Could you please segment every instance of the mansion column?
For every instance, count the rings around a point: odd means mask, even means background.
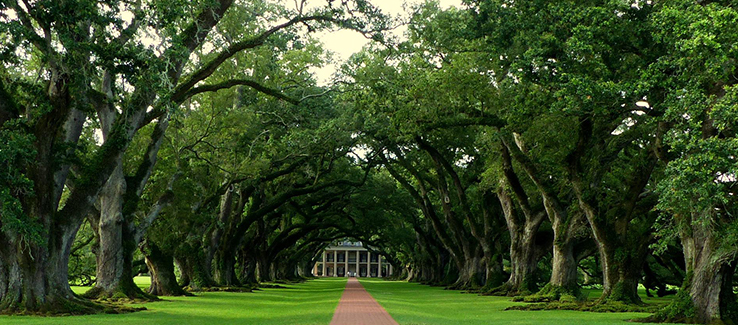
[[[378,277],[382,278],[382,255],[378,255]]]
[[[360,258],[360,254],[358,250],[355,252],[356,262],[355,260],[356,267],[355,269],[357,279],[360,275],[360,266],[359,262]]]
[[[337,277],[337,252],[335,249],[333,252],[334,256],[333,263],[334,268],[333,273],[333,277]]]
[[[322,257],[322,275],[323,277],[327,276],[326,271],[326,252],[327,251],[323,250]]]
[[[348,269],[349,264],[348,259],[349,255],[349,251],[347,249],[345,252],[344,250],[345,268],[344,275],[345,277],[349,277],[349,271],[348,273],[349,267]]]

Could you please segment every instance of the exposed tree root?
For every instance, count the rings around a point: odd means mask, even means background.
[[[117,288],[113,290],[105,290],[99,287],[94,287],[83,294],[83,297],[100,302],[117,303],[136,303],[160,301],[159,297],[147,293],[142,290],[132,282],[128,285],[121,285]]]
[[[544,302],[556,302],[567,303],[582,302],[587,298],[578,287],[570,288],[566,288],[552,285],[549,283],[538,292],[532,295],[524,296],[515,296],[512,301],[519,302],[537,303]]]
[[[99,301],[91,301],[83,298],[75,297],[68,298],[57,296],[55,297],[47,297],[46,302],[41,304],[24,302],[10,303],[6,301],[0,304],[0,315],[17,315],[40,316],[67,316],[97,314],[117,314],[128,313],[145,310],[145,307],[133,307]]]
[[[647,323],[676,323],[699,324],[724,325],[738,325],[738,311],[738,302],[734,302],[732,308],[727,308],[734,313],[731,316],[729,311],[724,319],[714,319],[708,323],[701,321],[696,317],[696,313],[693,301],[687,291],[683,290],[678,292],[674,299],[668,306],[659,310],[655,314],[648,317],[634,320],[634,322]]]
[[[527,296],[533,293],[526,289],[522,289],[517,286],[513,286],[507,283],[503,284],[503,285],[490,289],[481,292],[482,295],[497,296],[512,296],[510,297],[519,296]]]
[[[552,302],[550,303],[538,303],[514,306],[509,307],[504,310],[527,310],[531,311],[540,310],[571,310],[593,312],[631,312],[654,313],[662,309],[666,305],[662,304],[644,304],[640,305],[626,304],[618,302],[604,303],[591,303],[585,304],[573,302]]]
[[[188,287],[183,288],[189,292],[253,292],[258,287],[250,286],[215,286],[213,287],[194,288]]]
[[[282,285],[276,284],[270,284],[264,283],[266,284],[259,284],[258,283],[257,288],[261,289],[265,288],[276,289],[287,289],[289,288]]]

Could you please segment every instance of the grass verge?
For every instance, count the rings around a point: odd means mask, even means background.
[[[548,310],[534,311],[504,310],[509,307],[526,305],[523,303],[512,302],[510,297],[482,296],[475,294],[469,294],[416,284],[398,281],[386,281],[379,279],[361,279],[361,283],[367,290],[390,314],[399,324],[425,324],[429,325],[444,324],[548,324],[553,325],[592,324],[626,324],[627,320],[648,317],[649,313],[599,313],[565,310]],[[661,298],[653,299],[644,297],[645,303],[656,303],[668,298]],[[591,297],[599,297],[598,290],[586,293]]]
[[[266,288],[249,293],[239,292],[207,292],[199,293],[194,297],[163,297],[163,301],[143,304],[132,304],[128,306],[144,306],[149,310],[128,314],[110,315],[104,314],[80,316],[58,317],[14,316],[0,316],[0,325],[68,324],[73,325],[80,324],[91,325],[144,324],[171,325],[204,324],[210,325],[223,324],[258,324],[262,325],[281,324],[326,324],[330,322],[346,283],[346,278],[327,278],[296,284],[282,284],[283,288]],[[136,278],[137,284],[142,287],[148,287],[148,278]],[[90,288],[74,287],[74,291],[79,294],[84,292]]]

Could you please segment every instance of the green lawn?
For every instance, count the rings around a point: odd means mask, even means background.
[[[376,300],[390,313],[393,318],[401,324],[462,324],[466,325],[479,324],[563,324],[567,325],[578,324],[626,324],[625,320],[648,316],[644,313],[599,313],[572,311],[503,311],[506,307],[518,304],[513,302],[507,297],[491,297],[446,290],[442,288],[425,286],[420,284],[395,281],[386,281],[379,279],[361,279],[361,283]],[[649,302],[655,302],[659,298],[645,300]],[[595,292],[590,295],[597,297],[599,293]],[[659,300],[665,301],[663,297]]]
[[[293,285],[285,285],[287,289],[265,289],[251,293],[232,293],[224,292],[200,293],[195,297],[164,297],[165,301],[145,304],[147,311],[118,315],[100,315],[65,317],[52,317],[0,316],[0,324],[66,324],[102,324],[106,325],[125,324],[199,324],[212,325],[227,324],[329,324],[346,283],[346,278],[329,278]],[[142,288],[148,286],[148,278],[136,278]],[[79,294],[89,288],[74,288]]]
[[[222,292],[200,293],[195,297],[165,297],[164,301],[144,304],[149,310],[134,313],[118,315],[100,315],[65,317],[38,317],[0,316],[0,325],[11,324],[101,324],[105,325],[128,324],[202,324],[210,325],[229,324],[329,324],[346,282],[346,278],[325,278],[294,285],[286,285],[286,289],[267,289],[250,293],[234,293]],[[373,279],[362,279],[361,283],[400,324],[559,324],[625,324],[624,320],[646,316],[648,314],[628,313],[594,313],[571,311],[502,311],[507,307],[515,304],[505,297],[485,297],[411,283]],[[137,278],[140,287],[148,287],[148,278]],[[81,293],[89,288],[74,287],[75,292]],[[592,292],[590,296],[596,297],[599,292]]]

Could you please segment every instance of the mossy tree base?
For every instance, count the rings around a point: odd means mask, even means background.
[[[618,281],[610,285],[608,289],[606,286],[602,295],[596,302],[596,304],[606,305],[609,304],[619,304],[639,306],[645,305],[644,304],[637,292],[638,284],[637,279],[630,279],[626,281]]]
[[[586,298],[578,286],[574,286],[573,288],[565,288],[560,286],[556,286],[549,283],[538,292],[534,294],[526,296],[518,296],[513,298],[513,301],[520,302],[538,303],[541,302],[555,302],[568,303],[583,302]]]
[[[662,304],[644,304],[640,305],[626,304],[618,302],[604,303],[591,303],[587,304],[572,302],[553,302],[549,303],[538,303],[514,306],[506,308],[505,310],[527,310],[531,311],[540,310],[569,310],[593,312],[632,312],[655,313],[665,306]]]
[[[184,290],[191,292],[242,292],[246,293],[247,292],[253,292],[258,287],[254,286],[213,286],[211,287],[201,287],[197,288],[189,287],[185,287]]]
[[[91,301],[83,298],[75,297],[68,298],[59,296],[45,297],[44,303],[32,303],[25,301],[21,301],[11,302],[13,299],[4,299],[0,306],[0,315],[47,316],[70,316],[100,314],[115,314],[128,313],[145,310],[145,307],[132,307],[96,301]]]
[[[503,284],[503,285],[490,289],[481,292],[482,295],[501,296],[512,296],[510,297],[519,296],[527,296],[532,294],[533,292],[525,286],[518,286],[512,285],[508,283]]]
[[[655,314],[646,318],[634,320],[638,322],[649,323],[675,323],[698,324],[721,325],[738,325],[738,301],[732,302],[732,306],[724,310],[724,316],[722,319],[718,318],[710,319],[700,319],[697,312],[693,301],[687,290],[682,290],[677,293],[674,299],[667,307],[660,310]]]
[[[475,280],[471,279],[463,281],[459,281],[451,285],[447,286],[446,287],[447,290],[457,290],[473,292],[481,292],[483,286],[479,284],[479,282]]]
[[[122,303],[135,303],[159,301],[161,300],[157,297],[147,293],[142,290],[131,280],[126,284],[120,284],[118,287],[111,290],[107,290],[101,287],[93,287],[82,296],[91,300]]]

